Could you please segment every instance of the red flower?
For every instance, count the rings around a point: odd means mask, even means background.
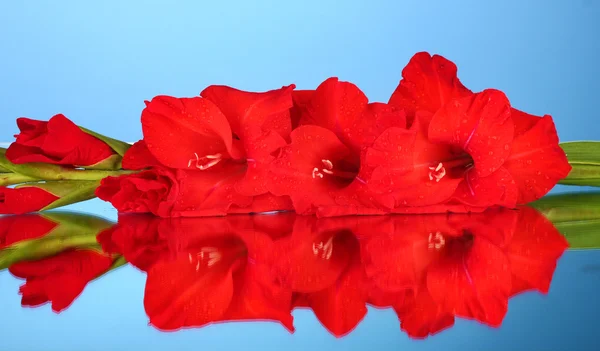
[[[86,133],[62,114],[58,114],[51,118],[48,122],[22,118],[16,120],[21,133],[15,136],[17,140],[7,149],[6,156],[12,163],[19,164],[35,162],[74,166],[93,166],[116,154],[105,142],[91,135]]]
[[[275,241],[273,269],[275,275],[282,284],[295,292],[294,307],[310,307],[323,325],[335,336],[340,337],[349,333],[357,326],[367,313],[366,305],[367,295],[365,273],[360,258],[358,241],[347,226],[353,222],[343,219],[336,221],[316,220],[310,217],[297,217],[292,235]]]
[[[278,157],[271,165],[271,175],[268,187],[273,194],[282,196],[286,195],[291,197],[296,211],[301,214],[316,213],[322,216],[353,214],[383,214],[392,204],[387,197],[379,197],[368,190],[366,184],[374,167],[363,154],[366,147],[381,140],[383,131],[391,127],[405,128],[404,114],[384,104],[376,103],[369,104],[366,96],[353,84],[339,81],[335,78],[330,78],[321,84],[314,93],[308,92],[296,96],[297,100],[294,112],[300,126],[291,132],[291,144],[282,149]]]
[[[561,179],[567,176],[571,168],[562,149],[558,145],[558,138],[551,116],[540,118],[526,114],[511,107],[506,97],[499,91],[489,89],[475,95],[462,85],[456,75],[457,70],[455,65],[441,56],[417,53],[403,70],[403,78],[390,100],[389,104],[405,110],[412,127],[408,132],[397,131],[398,144],[384,147],[375,144],[373,152],[385,153],[391,159],[374,172],[370,185],[375,191],[392,194],[395,200],[395,207],[412,206],[428,206],[444,203],[452,204],[461,203],[468,206],[485,208],[495,205],[511,207],[538,199],[545,194]],[[397,151],[389,146],[399,146]]]
[[[81,294],[88,282],[106,272],[112,265],[113,259],[107,255],[90,250],[70,250],[46,259],[22,262],[12,265],[9,269],[13,275],[28,280],[20,289],[23,306],[38,306],[51,301],[53,311],[58,313],[69,307],[76,298]]]
[[[116,177],[108,177],[102,180],[101,184],[96,191],[96,195],[101,199],[108,201],[121,213],[151,213],[163,217],[198,216],[225,215],[233,204],[243,208],[253,205],[253,198],[242,195],[234,191],[235,181],[244,173],[244,166],[240,164],[234,164],[229,166],[224,170],[222,165],[217,165],[212,169],[203,171],[191,170],[178,170],[163,166],[154,158],[145,145],[145,141],[140,141],[130,148],[124,156],[123,163],[124,168],[137,170],[151,167],[138,173]],[[261,208],[260,204],[254,206]]]
[[[28,186],[26,187],[14,188],[0,187],[0,214],[22,214],[39,211],[60,198],[43,189],[32,186]]]

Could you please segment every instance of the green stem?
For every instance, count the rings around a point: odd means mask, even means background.
[[[24,175],[16,173],[0,173],[0,186],[6,186],[11,185],[31,182],[38,181],[38,179]]]

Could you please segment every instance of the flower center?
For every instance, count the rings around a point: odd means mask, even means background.
[[[333,246],[333,237],[330,237],[328,241],[324,243],[323,241],[322,241],[317,244],[318,243],[313,243],[312,246],[313,253],[315,256],[319,256],[325,260],[329,260],[332,254]]]
[[[466,172],[473,167],[473,161],[470,156],[465,154],[455,159],[441,161],[435,162],[431,164],[427,167],[428,177],[429,181],[434,182],[440,182],[443,178],[448,177],[455,178],[459,178],[463,177]]]
[[[337,167],[334,167],[333,161],[326,159],[322,159],[319,167],[314,167],[311,174],[313,179],[322,178],[328,178],[345,183],[351,183],[356,177],[357,179],[358,170],[355,170],[352,165],[346,165],[343,161],[339,161]]]
[[[206,265],[208,267],[212,266],[221,260],[222,255],[218,249],[214,247],[202,247],[195,257],[190,253],[188,256],[190,263],[193,263],[194,259],[197,260],[195,270],[198,271],[202,265]]]
[[[435,233],[430,233],[428,239],[428,248],[431,249],[439,250],[444,247],[445,243],[445,241],[444,237],[441,232],[437,232]]]
[[[205,170],[210,168],[216,165],[223,159],[223,154],[219,153],[212,155],[207,155],[200,158],[197,153],[194,153],[195,158],[188,160],[188,168],[193,166],[200,170]]]

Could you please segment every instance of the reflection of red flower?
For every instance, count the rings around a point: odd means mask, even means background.
[[[7,159],[16,164],[36,162],[74,166],[92,166],[101,162],[115,154],[113,150],[105,143],[91,135],[84,132],[77,126],[63,115],[59,114],[51,118],[48,122],[34,120],[26,118],[18,118],[17,123],[21,133],[16,136],[16,141],[10,145],[6,153]]]
[[[239,320],[277,320],[288,329],[293,330],[291,307],[291,291],[280,287],[270,277],[266,264],[269,260],[267,253],[271,252],[271,239],[266,235],[252,229],[251,222],[242,220],[239,224],[231,217],[219,218],[190,218],[175,220],[158,219],[145,216],[123,216],[116,228],[98,237],[104,248],[120,252],[135,265],[148,272],[144,304],[152,325],[163,330],[173,330],[185,327],[198,327],[217,322]]]
[[[52,302],[52,310],[58,313],[69,307],[76,298],[81,294],[88,282],[106,272],[112,265],[113,259],[105,254],[90,250],[70,250],[48,258],[35,261],[22,262],[12,265],[9,269],[13,275],[28,280],[20,289],[23,306],[38,306],[48,302]]]
[[[300,126],[291,132],[291,144],[281,150],[279,157],[271,165],[271,181],[267,186],[274,195],[286,195],[291,197],[296,211],[302,214],[318,212],[324,216],[351,214],[369,214],[384,213],[387,207],[391,205],[386,199],[368,191],[366,184],[373,167],[363,155],[364,148],[374,143],[387,128],[394,127],[405,128],[404,113],[385,104],[369,103],[364,93],[353,84],[339,81],[333,77],[324,82],[314,91],[295,95],[294,117],[298,119]]]
[[[31,215],[9,216],[0,216],[0,249],[11,245],[21,241],[33,239],[41,237],[51,232],[55,228],[57,227],[57,223],[51,221],[43,217],[36,214]]]
[[[450,204],[459,203],[474,207],[488,207],[496,205],[511,207],[538,199],[545,194],[571,170],[565,155],[559,146],[555,127],[550,116],[540,118],[526,114],[511,107],[507,98],[500,91],[488,90],[474,94],[462,85],[456,76],[457,70],[455,65],[441,56],[418,52],[403,70],[403,78],[390,100],[390,104],[406,111],[411,126],[409,131],[397,131],[397,150],[375,145],[373,152],[384,152],[390,159],[374,172],[371,185],[374,190],[385,193],[392,193],[397,207],[420,206],[422,212],[439,212],[439,208],[430,206],[446,202]]]
[[[292,235],[275,241],[273,269],[278,280],[295,292],[294,307],[310,307],[321,322],[330,332],[339,337],[351,332],[367,314],[366,303],[367,298],[366,277],[360,259],[358,241],[347,226],[348,222],[342,219],[337,221],[318,220],[306,217],[297,217]]]
[[[439,215],[402,217],[397,219],[395,229],[367,240],[364,246],[368,273],[380,290],[399,293],[407,298],[394,304],[404,330],[414,337],[425,337],[453,325],[453,316],[473,319],[491,326],[499,326],[507,310],[508,299],[517,291],[534,288],[546,293],[558,258],[567,247],[565,240],[548,221],[533,209],[525,208],[518,211],[493,211],[467,217],[457,215],[448,217]],[[539,253],[531,254],[535,249],[528,245],[539,242]]]

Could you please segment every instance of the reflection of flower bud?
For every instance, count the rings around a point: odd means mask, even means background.
[[[99,232],[111,227],[113,223],[98,217],[73,213],[54,213],[0,217],[0,270],[7,267],[14,276],[26,279],[26,283],[20,287],[23,306],[37,306],[51,301],[53,311],[59,312],[68,307],[83,290],[89,281],[125,263],[117,256],[107,254],[98,249],[96,237]]]
[[[74,213],[52,212],[41,214],[34,214],[0,217],[0,270],[19,262],[37,260],[52,256],[67,250],[78,248],[97,247],[96,235],[100,232],[111,227],[114,223],[98,217]]]
[[[53,181],[42,183],[29,183],[18,186],[14,188],[0,187],[0,214],[21,214],[51,209],[91,199],[95,197],[94,193],[99,183],[96,181]]]

